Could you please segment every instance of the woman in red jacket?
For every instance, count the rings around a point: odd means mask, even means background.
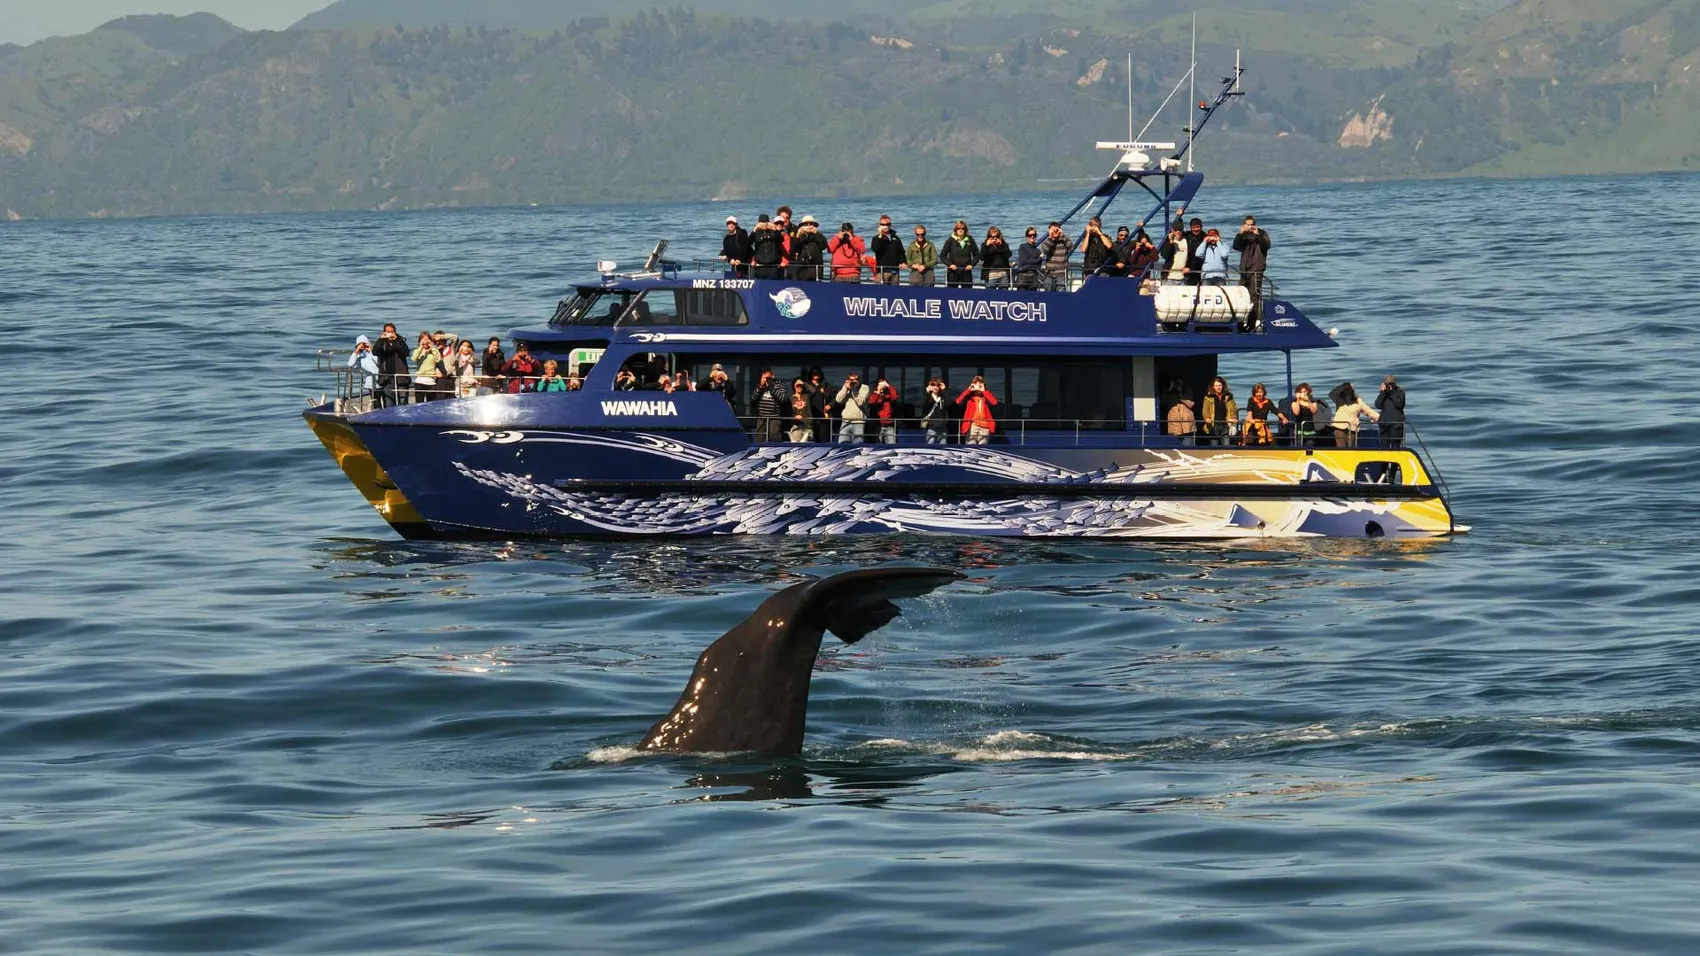
[[[990,410],[998,403],[995,395],[986,389],[983,377],[977,374],[972,380],[970,386],[960,394],[955,404],[964,407],[960,429],[966,444],[984,445],[997,426]]]

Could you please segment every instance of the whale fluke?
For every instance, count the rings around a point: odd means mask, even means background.
[[[671,712],[652,727],[639,747],[672,752],[754,752],[776,756],[796,755],[801,749],[813,666],[825,632],[830,631],[847,644],[854,644],[902,614],[893,600],[923,595],[966,576],[953,570],[918,567],[892,567],[850,571],[791,586],[766,599],[751,616],[714,641],[699,657],[691,678]]]

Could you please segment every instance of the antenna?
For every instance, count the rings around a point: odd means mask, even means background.
[[[1196,103],[1196,78],[1197,56],[1196,51],[1197,29],[1197,11],[1192,13],[1192,30],[1189,72],[1189,90],[1188,123],[1186,129],[1188,146],[1187,153],[1187,172],[1193,172],[1193,148],[1197,125],[1193,112],[1193,103]]]
[[[1137,138],[1134,132],[1134,124],[1135,118],[1133,104],[1132,69],[1132,62],[1131,51],[1127,55],[1127,67],[1125,77],[1127,92],[1128,129],[1128,140],[1132,141]]]

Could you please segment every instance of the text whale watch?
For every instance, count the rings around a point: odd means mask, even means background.
[[[310,426],[379,515],[405,537],[432,539],[640,535],[926,533],[996,536],[1184,538],[1445,536],[1457,532],[1445,484],[1423,447],[1396,383],[1361,399],[1346,382],[1325,402],[1294,375],[1295,356],[1338,346],[1270,277],[1271,236],[1249,215],[1231,241],[1204,227],[1194,203],[1204,176],[1183,166],[1190,144],[1109,143],[1119,161],[1090,193],[1014,250],[992,231],[980,246],[962,228],[941,253],[919,234],[900,265],[843,254],[820,260],[672,262],[664,240],[631,272],[605,261],[539,324],[513,329],[506,364],[440,366],[427,339],[413,353],[385,339],[385,364],[366,351],[320,353],[336,392],[304,413]],[[1102,224],[1123,193],[1153,200],[1130,211],[1130,236],[1118,244]],[[1238,95],[1238,68],[1213,101],[1203,103],[1195,131]],[[1220,375],[1228,363],[1263,381],[1233,389]],[[827,246],[855,251],[855,227],[848,222]],[[1138,227],[1163,223],[1162,247]],[[767,248],[783,245],[765,222]]]

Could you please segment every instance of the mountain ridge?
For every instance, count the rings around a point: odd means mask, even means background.
[[[1156,108],[1187,68],[1177,35],[1187,17],[1171,13],[1129,28],[1104,12],[1098,25],[1033,25],[1023,0],[983,0],[1015,17],[942,27],[929,18],[950,4],[923,4],[910,19],[815,23],[650,10],[620,22],[584,16],[548,32],[482,26],[245,32],[213,16],[120,18],[85,36],[46,41],[0,55],[0,206],[28,217],[385,208],[730,196],[757,193],[815,196],[1035,188],[1040,180],[1100,174],[1104,160],[1085,146],[1126,126],[1125,52],[1135,52],[1134,99],[1142,117]],[[1209,154],[1221,180],[1338,179],[1649,170],[1700,167],[1692,64],[1700,55],[1700,1],[1521,0],[1508,6],[1459,2],[1420,21],[1393,0],[1310,0],[1308,13],[1251,13],[1216,32],[1248,48],[1248,95],[1213,126]],[[1185,123],[1185,107],[1171,105],[1152,135],[1171,139]],[[1233,46],[1208,41],[1199,48],[1202,64],[1232,63]],[[995,45],[969,43],[983,31],[999,39]]]

